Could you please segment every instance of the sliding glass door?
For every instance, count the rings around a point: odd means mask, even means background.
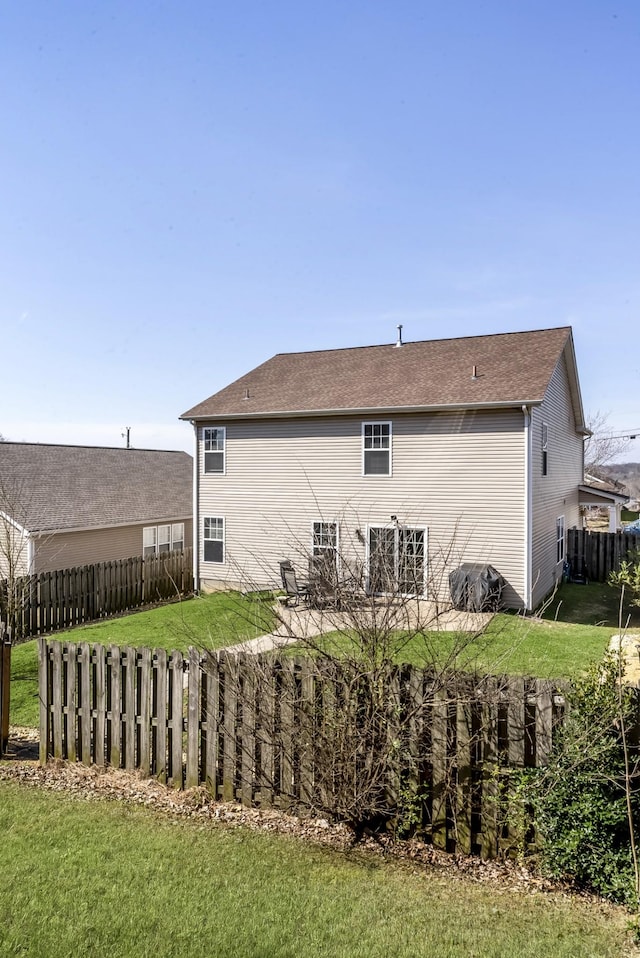
[[[423,595],[425,591],[426,553],[426,529],[394,525],[396,526],[370,526],[368,532],[368,573],[369,591],[375,593],[390,593],[397,592],[407,595]]]

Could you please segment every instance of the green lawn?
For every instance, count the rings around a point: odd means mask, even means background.
[[[605,584],[591,583],[589,585],[563,584],[540,617],[526,618],[519,615],[502,614],[496,615],[484,634],[463,643],[455,664],[460,670],[531,675],[553,678],[570,677],[601,658],[612,634],[617,631],[619,592]],[[220,648],[270,631],[274,625],[270,596],[244,596],[233,592],[207,595],[71,630],[64,635],[70,641],[185,650],[190,646]],[[14,648],[12,654],[11,723],[17,725],[38,726],[37,680],[37,642],[30,641]],[[401,650],[397,658],[420,666],[449,659],[454,643],[460,644],[460,636],[439,632],[416,638]],[[631,616],[630,626],[640,629],[640,609],[627,603],[622,614]],[[334,651],[349,645],[346,637],[333,635],[326,638],[327,647]]]
[[[0,826],[3,873],[8,879],[0,883],[0,954],[25,958],[115,958],[417,958],[613,958],[622,954],[627,943],[624,912],[592,906],[583,900],[496,888],[430,869],[396,863],[359,852],[343,853],[318,848],[291,838],[161,816],[150,809],[103,801],[92,803],[10,782],[0,782]]]
[[[80,627],[52,636],[67,641],[112,644],[186,651],[190,646],[212,648],[219,648],[269,632],[273,629],[273,615],[270,596],[219,592]],[[12,648],[10,708],[10,724],[25,726],[37,726],[39,721],[37,684],[38,670],[37,640],[31,640]]]

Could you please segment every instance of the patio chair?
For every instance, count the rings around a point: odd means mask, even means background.
[[[290,560],[284,560],[280,562],[280,573],[282,582],[282,586],[285,593],[285,601],[287,605],[293,604],[297,606],[300,600],[308,601],[310,592],[308,581],[298,580],[293,565]]]

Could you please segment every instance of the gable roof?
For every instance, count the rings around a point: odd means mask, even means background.
[[[574,397],[574,410],[579,428],[584,425],[570,326],[551,329],[406,343],[401,346],[387,345],[309,352],[278,354],[231,384],[186,412],[180,418],[196,421],[223,418],[362,413],[384,410],[402,411],[478,406],[503,406],[541,403],[560,357],[565,354]]]
[[[192,458],[186,452],[115,448],[0,442],[0,511],[30,532],[52,532],[187,519],[192,515]]]

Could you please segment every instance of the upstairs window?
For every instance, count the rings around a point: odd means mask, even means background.
[[[362,426],[363,446],[363,476],[376,475],[387,476],[391,475],[391,450],[392,428],[391,422],[364,422]]]
[[[224,519],[217,517],[204,517],[204,562],[224,563]]]
[[[205,474],[224,474],[225,470],[225,455],[226,431],[224,427],[206,427],[203,431],[204,453],[203,465]]]
[[[546,423],[542,423],[542,475],[547,477],[548,471],[548,426]]]

